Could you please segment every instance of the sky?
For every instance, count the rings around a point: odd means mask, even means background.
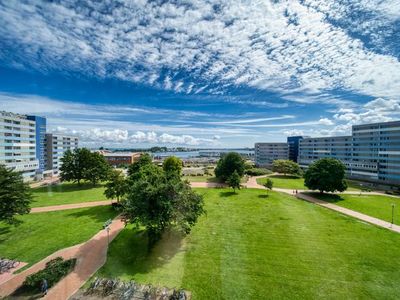
[[[266,1],[224,0],[206,1],[188,0],[166,1],[127,0],[91,1],[18,1],[0,0],[0,110],[46,116],[49,131],[77,135],[84,146],[125,147],[180,146],[204,148],[253,147],[255,142],[284,142],[289,135],[351,135],[351,125],[400,119],[400,0],[314,0]]]

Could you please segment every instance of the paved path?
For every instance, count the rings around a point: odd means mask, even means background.
[[[108,245],[107,231],[102,230],[86,242],[57,251],[34,265],[28,269],[14,276],[6,282],[0,285],[0,297],[6,296],[14,292],[23,282],[27,276],[36,272],[44,268],[46,263],[53,258],[60,256],[66,259],[77,257],[77,263],[74,270],[56,285],[50,289],[47,295],[44,299],[59,300],[67,299],[71,296],[103,265],[106,260]],[[109,235],[110,241],[123,229],[124,225],[119,216],[111,222]]]
[[[83,202],[82,203],[68,204],[50,206],[31,208],[31,213],[51,212],[52,211],[66,210],[70,209],[83,208],[98,206],[102,206],[111,205],[112,202],[109,200],[105,200],[103,201]]]
[[[47,179],[37,182],[31,183],[30,186],[31,188],[35,188],[46,185],[50,184],[57,183],[60,181],[59,177],[54,177]]]

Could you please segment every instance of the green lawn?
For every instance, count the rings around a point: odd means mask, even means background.
[[[250,189],[242,190],[236,195],[227,189],[198,189],[205,197],[207,215],[203,215],[188,237],[182,238],[176,234],[167,235],[151,253],[147,253],[145,232],[129,227],[125,228],[111,244],[107,262],[95,276],[116,277],[126,280],[134,279],[140,282],[171,287],[182,287],[192,292],[195,299],[312,299],[397,299],[400,292],[400,262],[398,255],[400,248],[400,235],[359,221],[310,203],[298,200],[290,196],[273,192],[267,198],[265,191]]]
[[[46,257],[56,251],[60,249],[84,242],[90,238],[100,230],[105,221],[116,216],[116,212],[109,205],[89,208],[68,210],[53,212],[31,214],[17,217],[24,222],[18,226],[5,225],[0,222],[0,257],[5,257],[18,260],[32,264]]]
[[[274,187],[279,188],[291,189],[304,190],[308,190],[308,189],[304,184],[304,178],[300,177],[285,175],[272,175],[268,177],[272,180],[274,184]],[[348,189],[347,190],[351,191],[355,191],[360,189],[361,186],[360,186],[358,182],[354,181],[347,181],[348,185]],[[258,180],[257,178],[257,183],[262,185],[266,182],[267,178],[259,178]]]
[[[394,223],[400,225],[400,198],[391,197],[383,195],[360,195],[338,194],[340,195],[326,194],[312,193],[311,195],[322,200],[336,204],[336,205],[351,209],[389,222],[391,222],[392,214],[392,204],[395,204],[394,217]]]
[[[273,187],[278,188],[296,189],[301,190],[308,189],[308,188],[304,186],[304,179],[300,177],[280,175],[272,175],[268,177],[273,181]],[[261,178],[257,179],[257,182],[262,185],[266,182],[267,178]]]
[[[101,185],[94,186],[89,183],[84,183],[80,185],[73,183],[61,183],[63,184],[45,186],[33,189],[34,201],[31,206],[34,207],[39,207],[55,205],[66,204],[95,201],[106,200],[106,198],[103,193],[104,193],[104,187]]]
[[[185,176],[181,177],[185,180],[188,180],[190,182],[219,182],[219,181],[216,177],[212,176],[208,176],[204,175],[205,176]]]

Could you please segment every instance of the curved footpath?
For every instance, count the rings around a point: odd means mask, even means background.
[[[52,254],[21,273],[17,274],[4,283],[0,285],[0,297],[4,297],[11,294],[21,286],[26,277],[43,269],[46,263],[52,259],[59,256],[63,257],[64,259],[77,258],[77,262],[74,270],[57,284],[49,290],[48,295],[43,299],[60,300],[67,299],[75,293],[106,261],[108,245],[108,239],[106,230],[102,230],[86,242],[68,248],[62,249]],[[109,237],[110,242],[114,239],[119,232],[124,228],[124,224],[119,216],[112,221],[110,226]]]
[[[114,202],[106,199],[105,201],[101,201],[85,202],[70,204],[56,205],[52,206],[38,207],[32,208],[30,212],[33,213],[49,212],[53,211],[66,210],[80,208],[85,208],[98,206],[102,206],[110,205]]]

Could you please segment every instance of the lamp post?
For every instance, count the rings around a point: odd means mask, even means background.
[[[391,226],[391,228],[394,222],[394,212],[395,204],[392,204],[392,213]]]
[[[103,225],[103,229],[105,229],[107,233],[108,247],[110,243],[109,235],[110,227],[111,222],[112,224],[112,220],[110,219],[106,221]]]

